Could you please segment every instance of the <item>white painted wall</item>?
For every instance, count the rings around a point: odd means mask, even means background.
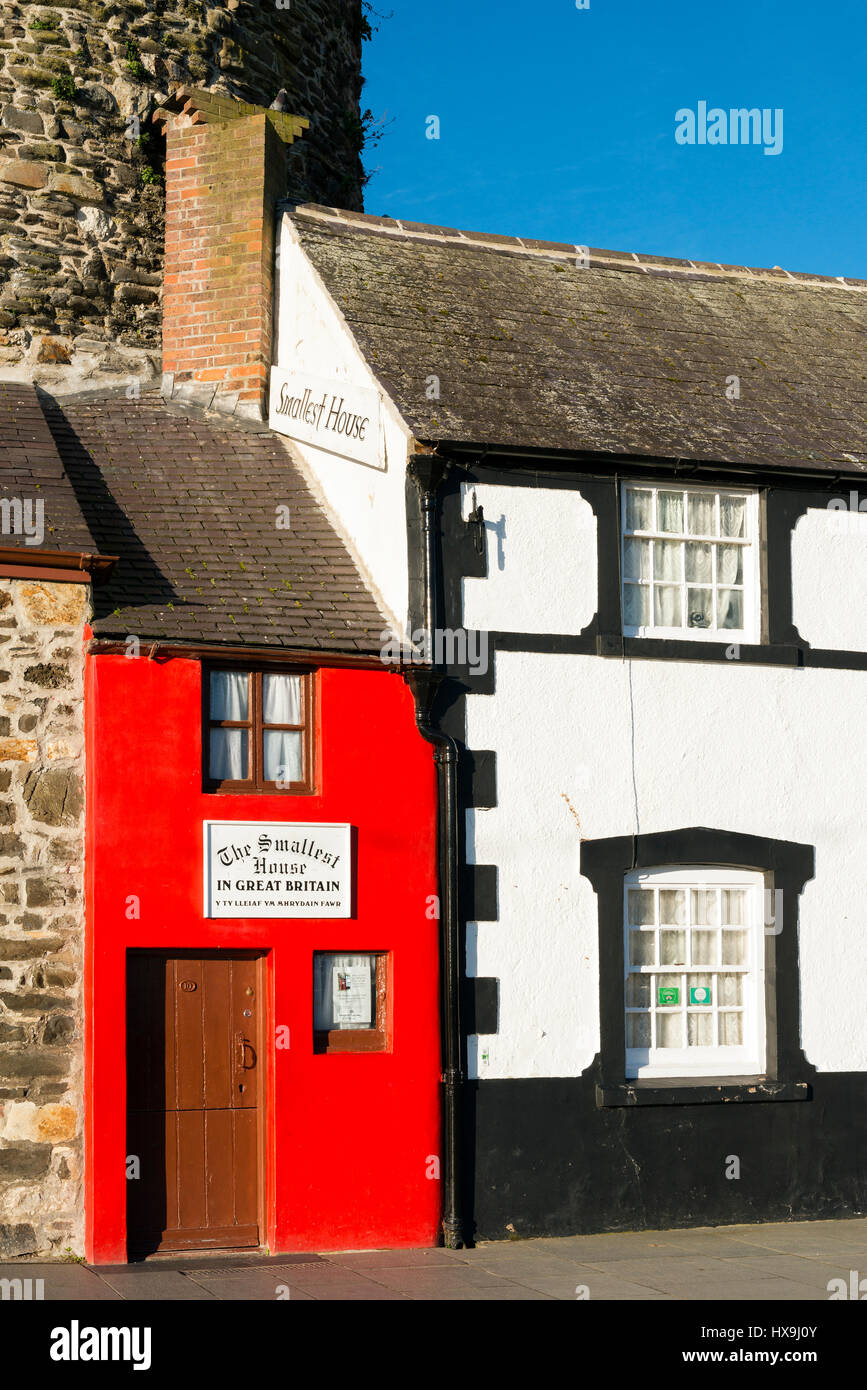
[[[560,634],[578,634],[591,622],[597,608],[597,521],[589,503],[574,490],[484,485],[462,485],[462,514],[466,520],[473,509],[473,494],[484,512],[488,578],[463,578],[463,625],[469,629]]]
[[[799,519],[792,536],[793,621],[802,637],[814,648],[867,652],[867,511],[810,509]],[[842,492],[841,498],[848,499],[848,493]]]
[[[867,1022],[859,982],[867,976],[867,875],[863,850],[867,820],[867,740],[863,732],[867,674],[847,671],[782,669],[733,663],[622,661],[586,656],[500,652],[495,657],[496,694],[467,698],[467,746],[497,751],[498,806],[467,813],[468,861],[499,865],[499,921],[469,926],[468,972],[500,980],[500,1032],[471,1041],[471,1073],[485,1077],[577,1076],[600,1050],[597,904],[591,885],[579,875],[579,839],[704,826],[815,845],[817,874],[800,899],[802,1042],[807,1058],[820,1070],[867,1070]],[[542,610],[556,593],[559,612],[527,630],[573,631],[588,621],[596,602],[596,570],[570,567],[573,528],[581,512],[563,506],[563,493],[503,488],[477,491],[488,519],[505,518],[505,536],[541,536],[556,573],[552,584],[545,569],[527,565],[523,581],[491,564],[491,580],[468,584],[464,625],[475,626],[482,615],[501,630],[522,626],[513,616]],[[797,540],[801,619],[827,557],[815,543],[815,523]],[[867,549],[857,537],[859,549],[850,553],[848,588],[867,580]],[[823,622],[821,645],[827,645],[833,619],[814,605],[812,622]],[[838,642],[854,647],[843,624],[835,626]],[[539,512],[540,495],[549,509],[547,521]]]
[[[411,433],[365,361],[339,309],[302,250],[288,214],[283,216],[281,230],[278,274],[276,360],[278,366],[296,369],[317,377],[376,390],[384,403],[379,467],[374,468],[305,443],[286,440],[339,531],[347,541],[361,569],[400,632],[405,630],[408,604],[406,518],[404,488]]]

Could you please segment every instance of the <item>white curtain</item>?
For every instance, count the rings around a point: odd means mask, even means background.
[[[210,729],[209,764],[211,777],[216,780],[245,780],[248,775],[248,735],[245,730]],[[246,672],[216,671],[210,673],[210,719],[216,720],[242,721],[248,719],[249,695],[249,678]]]
[[[688,498],[688,530],[691,535],[698,535],[713,536],[715,532],[715,499],[713,494],[697,493],[689,493]]]
[[[681,590],[679,586],[667,585],[655,585],[654,590],[655,618],[655,625],[669,627],[682,627]]]
[[[211,777],[215,780],[246,780],[248,775],[247,766],[247,731],[238,729],[218,729],[210,729],[209,762]]]
[[[727,497],[722,494],[720,499],[721,517],[721,532],[723,536],[736,537],[745,537],[746,499],[741,497]]]
[[[301,677],[292,675],[275,675],[265,674],[263,678],[263,723],[268,724],[301,724]]]
[[[210,674],[210,719],[217,721],[245,721],[248,717],[248,676],[246,672],[216,671]]]
[[[301,782],[303,777],[302,736],[300,732],[274,730],[264,730],[264,776],[266,781]]]

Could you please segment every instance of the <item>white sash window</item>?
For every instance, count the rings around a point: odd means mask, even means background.
[[[624,932],[626,1071],[628,1077],[755,1076],[764,1073],[766,1027],[764,981],[764,876],[759,872],[709,868],[635,870],[626,876],[624,896]]]
[[[624,635],[753,643],[760,641],[760,603],[758,522],[758,494],[751,491],[629,483],[622,489],[622,614]]]

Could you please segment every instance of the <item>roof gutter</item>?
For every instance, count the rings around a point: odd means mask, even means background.
[[[299,649],[286,647],[245,644],[240,645],[181,642],[168,638],[158,638],[152,635],[130,633],[138,637],[142,647],[147,648],[152,658],[158,653],[161,659],[184,658],[220,662],[227,665],[248,664],[252,661],[280,664],[383,670],[399,673],[403,670],[401,663],[385,661],[375,653],[346,653],[320,648]],[[129,637],[122,639],[95,636],[89,643],[89,652],[100,655],[127,655],[129,651]]]
[[[408,668],[404,676],[414,696],[417,728],[432,747],[438,782],[437,856],[440,932],[440,983],[444,1145],[442,1229],[445,1247],[458,1250],[464,1243],[461,1184],[461,1087],[460,946],[458,890],[458,804],[457,787],[458,747],[437,725],[433,709],[445,672],[435,666],[431,668]],[[418,488],[422,507],[422,534],[424,626],[433,652],[438,645],[432,640],[435,627],[437,490],[447,470],[442,461],[427,455],[417,455],[410,464],[410,472]]]
[[[486,442],[417,439],[420,448],[471,467],[483,463],[538,471],[542,469],[603,477],[625,472],[656,474],[667,472],[687,477],[703,474],[714,477],[731,476],[775,483],[810,481],[819,482],[830,490],[867,475],[867,463],[853,462],[849,472],[838,460],[827,464],[769,462],[760,464],[742,461],[609,453],[584,450],[560,450],[543,447],[508,445]]]
[[[34,549],[23,546],[0,546],[0,578],[27,578],[71,582],[101,584],[107,581],[118,558],[82,552],[69,552]]]

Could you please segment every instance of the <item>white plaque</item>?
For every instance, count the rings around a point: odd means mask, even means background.
[[[314,823],[265,823],[258,821],[205,821],[204,826],[204,916],[212,918],[334,918],[351,916],[350,825]]]
[[[300,441],[375,467],[381,467],[380,421],[381,403],[379,394],[374,390],[348,382],[322,379],[305,373],[272,366],[270,380],[270,407],[269,422],[271,429]]]

